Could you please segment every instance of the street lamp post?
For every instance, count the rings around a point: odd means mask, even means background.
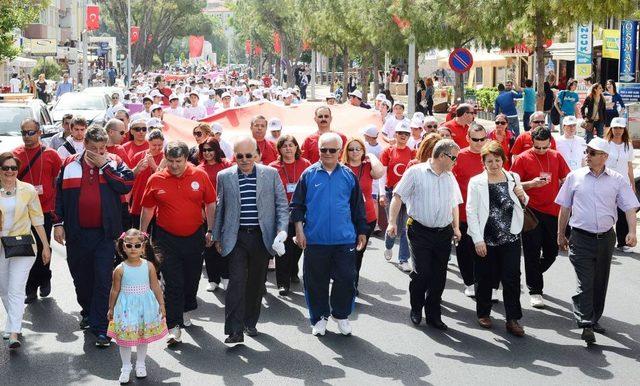
[[[416,95],[415,91],[416,85],[416,56],[415,35],[411,34],[409,38],[409,42],[408,65],[409,66],[408,71],[409,76],[408,85],[408,103],[407,110],[410,116],[415,112],[415,99]]]
[[[84,57],[83,62],[83,89],[86,89],[88,86],[88,62],[89,58],[88,49],[88,43],[87,18],[87,0],[83,0],[84,21],[83,24],[84,26],[82,34],[83,36],[82,43],[83,41],[83,53]]]
[[[128,0],[127,5],[127,31],[128,29],[127,47],[128,51],[127,56],[127,86],[130,86],[132,73],[131,72],[132,68],[131,55],[131,0]]]

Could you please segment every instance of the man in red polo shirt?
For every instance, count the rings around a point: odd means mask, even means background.
[[[461,103],[456,110],[456,116],[451,120],[444,123],[444,126],[448,128],[451,133],[452,138],[461,149],[470,146],[466,139],[469,125],[475,120],[475,110],[473,106],[466,103]]]
[[[538,127],[543,127],[546,125],[544,112],[538,111],[530,115],[530,130],[525,132],[521,134],[517,137],[511,150],[511,154],[514,159],[519,155],[533,147],[532,130]],[[550,145],[551,149],[556,150],[556,144],[552,135],[550,141]]]
[[[533,147],[515,158],[511,171],[520,174],[523,187],[529,196],[528,206],[539,221],[535,229],[522,233],[522,242],[525,265],[526,281],[530,294],[532,307],[543,308],[543,273],[550,268],[558,255],[558,246],[556,239],[558,224],[559,206],[553,201],[559,192],[560,186],[571,170],[560,153],[550,148],[551,133],[545,126],[540,126],[521,135],[530,134],[533,140]]]
[[[53,149],[45,147],[40,140],[42,133],[39,122],[30,117],[22,121],[20,128],[24,145],[13,150],[13,154],[20,160],[20,169],[18,173],[18,179],[31,184],[36,188],[44,216],[44,226],[49,242],[51,233],[55,208],[55,180],[60,171],[62,162],[57,152]],[[40,288],[40,296],[45,297],[51,293],[51,272],[49,264],[45,265],[42,259],[42,251],[43,245],[36,232],[33,232],[37,243],[37,256],[35,262],[30,271],[26,287],[26,294],[25,303],[30,303],[37,299],[37,289]]]
[[[168,344],[173,345],[181,341],[180,325],[187,327],[191,325],[188,312],[197,309],[196,295],[203,262],[202,252],[205,246],[209,247],[213,245],[212,234],[216,204],[216,192],[206,172],[188,163],[189,148],[182,142],[169,142],[165,148],[164,154],[166,163],[166,169],[151,176],[147,183],[142,202],[142,211],[139,230],[146,232],[155,212],[156,219],[155,244],[163,258],[161,270],[165,283],[166,322],[169,329]],[[208,231],[204,234],[202,210],[204,206]]]
[[[480,153],[483,146],[487,141],[487,134],[485,128],[480,125],[472,124],[469,128],[466,137],[469,146],[459,151],[457,161],[452,170],[452,172],[456,178],[464,201],[459,207],[459,213],[460,229],[462,236],[456,247],[456,254],[459,270],[465,286],[464,292],[467,297],[475,297],[474,281],[474,260],[477,256],[475,252],[475,246],[473,241],[467,233],[466,202],[468,184],[471,178],[483,172],[484,168]]]
[[[267,127],[267,121],[265,117],[261,115],[257,115],[252,120],[250,130],[251,128],[252,137],[256,140],[261,158],[261,163],[264,165],[268,165],[278,159],[278,153],[274,143],[265,139]]]
[[[318,162],[320,158],[318,143],[319,138],[323,133],[331,132],[332,112],[328,106],[322,106],[315,109],[314,118],[319,130],[306,138],[301,148],[302,152],[302,156],[312,164]],[[340,133],[336,133],[342,138],[344,144],[346,144],[347,140],[346,136]]]

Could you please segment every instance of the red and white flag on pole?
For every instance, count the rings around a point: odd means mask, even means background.
[[[131,29],[130,33],[131,37],[131,44],[133,44],[137,42],[139,38],[140,27],[136,26],[132,26]]]
[[[88,5],[86,8],[86,30],[90,31],[99,29],[99,14],[100,10],[99,6],[95,5]]]
[[[200,57],[202,54],[204,43],[204,36],[193,36],[193,35],[189,37],[189,57],[192,58],[196,57]]]

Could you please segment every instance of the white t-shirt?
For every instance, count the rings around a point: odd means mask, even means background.
[[[187,119],[195,120],[199,120],[204,118],[207,116],[207,112],[205,107],[203,106],[189,106],[184,108],[183,113],[183,117]]]
[[[130,120],[133,121],[139,119],[143,119],[147,120],[151,118],[151,114],[150,113],[143,110],[141,111],[136,113],[132,115]]]
[[[365,141],[365,151],[367,154],[370,153],[374,154],[380,160],[380,156],[383,150],[383,149],[382,145],[378,142],[375,146],[370,145],[369,143]],[[372,181],[372,194],[374,194],[378,195],[379,193],[379,179],[377,179]]]
[[[9,82],[10,84],[11,93],[19,93],[20,91],[21,83],[20,79],[16,78],[11,78]]]
[[[412,149],[417,150],[418,147],[422,140],[422,137],[416,139],[412,136],[411,135],[409,139],[407,142],[407,146]]]
[[[182,117],[184,113],[183,112],[183,108],[179,106],[178,107],[174,109],[170,107],[163,109],[164,112],[170,114]]]
[[[106,111],[105,116],[105,121],[107,121],[113,118],[114,118],[116,112],[122,110],[126,110],[126,108],[121,103],[117,103],[115,106],[111,105]]]
[[[584,138],[576,136],[570,139],[569,139],[562,136],[556,139],[556,144],[557,150],[563,157],[572,171],[582,167],[582,162],[584,158],[584,152],[586,148],[586,143]]]
[[[613,143],[615,142],[609,142],[609,153],[608,158],[606,162],[606,166],[616,171],[626,178],[624,179],[628,181],[628,163],[634,161],[634,155],[633,146],[630,142],[627,147],[624,143],[618,144]]]
[[[382,131],[387,137],[388,138],[393,138],[393,137],[395,133],[395,129],[398,124],[404,120],[405,121],[409,122],[408,118],[397,119],[394,114],[389,114],[386,118],[383,126]]]
[[[84,141],[78,141],[74,140],[70,135],[67,139],[72,145],[76,152],[73,154],[78,154],[83,152],[84,150]],[[58,148],[57,151],[60,156],[61,159],[64,160],[71,155],[72,155],[63,144],[63,145]]]

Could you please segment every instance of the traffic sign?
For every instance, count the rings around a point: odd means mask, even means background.
[[[451,69],[455,72],[459,73],[463,73],[469,71],[473,65],[473,57],[471,53],[468,49],[464,48],[457,48],[450,54],[449,59],[449,65]]]

